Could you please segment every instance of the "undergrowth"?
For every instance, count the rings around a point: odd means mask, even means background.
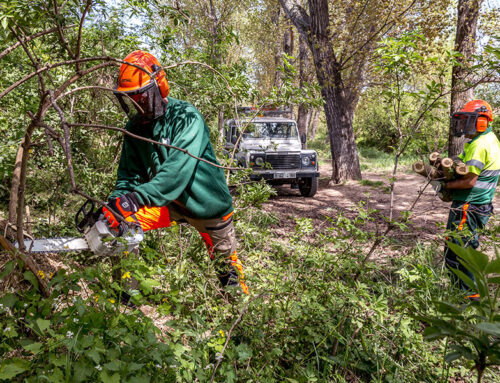
[[[456,361],[447,364],[443,359],[448,349],[446,338],[429,342],[424,339],[425,323],[416,317],[422,314],[440,316],[432,301],[448,300],[458,304],[460,298],[450,286],[440,258],[441,244],[412,242],[394,252],[391,238],[383,239],[376,262],[363,262],[368,249],[378,235],[374,227],[381,224],[379,217],[363,203],[349,214],[325,217],[321,224],[306,218],[297,218],[294,232],[277,235],[280,218],[257,208],[274,191],[265,184],[241,185],[236,202],[235,226],[239,243],[238,252],[246,267],[250,296],[243,296],[238,289],[221,290],[203,243],[194,229],[182,225],[148,234],[138,254],[124,254],[119,260],[96,259],[87,254],[61,254],[62,263],[71,264],[49,277],[53,295],[45,299],[36,288],[36,280],[30,272],[22,272],[22,265],[14,261],[4,262],[1,274],[3,291],[0,301],[0,351],[3,361],[0,368],[0,380],[24,382],[195,382],[290,382],[446,382],[454,376],[470,381],[474,375],[469,365]],[[120,304],[124,290],[141,310]],[[493,369],[487,372],[483,381],[498,381]],[[139,286],[130,286],[131,275],[137,278]]]

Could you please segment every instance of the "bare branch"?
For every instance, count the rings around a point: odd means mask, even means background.
[[[115,90],[115,89],[110,88],[102,86],[83,86],[85,87],[80,87],[72,89],[64,93],[59,95],[56,99],[57,100],[70,94],[75,93],[82,90],[91,89],[97,89],[109,91],[114,93],[118,93],[130,99],[130,101],[139,109],[137,110],[144,114],[144,111],[140,105],[131,97],[125,92]]]
[[[40,69],[40,65],[38,61],[34,58],[27,46],[24,40],[20,37],[12,26],[8,26],[12,34],[17,38],[19,42],[22,46],[25,52],[36,70]],[[40,91],[42,94],[44,93],[46,88],[44,79],[42,75],[38,74],[39,81],[40,87]]]
[[[222,78],[226,84],[227,88],[231,94],[232,97],[236,98],[236,96],[232,90],[227,79],[226,79],[224,75],[217,70],[211,66],[205,63],[196,61],[186,60],[188,61],[185,61],[167,66],[163,66],[162,69],[170,69],[178,67],[184,65],[191,65],[189,64],[198,65],[204,67],[212,71]]]
[[[391,19],[394,20],[389,23],[390,11],[381,27],[364,42],[361,46],[357,48],[352,50],[350,55],[343,61],[341,59],[341,68],[347,63],[357,54],[361,51],[369,44],[380,35],[383,30],[386,29],[385,33],[390,30],[397,22],[393,21],[399,19],[413,7],[417,0],[413,0],[409,6],[401,12],[394,18]]]
[[[55,16],[54,18],[57,26],[57,30],[62,44],[72,58],[76,59],[76,56],[72,51],[64,37],[63,31],[61,26],[59,22],[59,12],[57,2],[57,0],[53,0],[53,7]]]
[[[310,29],[311,23],[310,17],[304,8],[297,4],[292,0],[279,0],[280,3],[287,16],[298,28],[300,33],[307,35],[307,31]]]
[[[87,13],[92,3],[92,0],[87,0],[87,3],[85,8],[82,14],[78,31],[77,44],[76,48],[75,59],[78,59],[80,55],[81,43],[81,38],[83,23],[85,19]],[[80,70],[80,63],[76,63],[76,69],[78,73]]]
[[[57,31],[58,29],[57,27],[53,27],[55,28],[48,29],[34,34],[29,36],[25,37],[24,42],[26,43],[34,39]],[[0,53],[0,59],[1,59],[8,54],[21,45],[21,43],[17,42]],[[65,28],[71,28],[75,26],[76,26],[76,24],[72,24],[64,27]]]
[[[36,71],[19,80],[0,93],[0,99],[18,86],[27,81],[36,75],[54,68],[66,65],[71,65],[77,63],[96,61],[108,61],[114,64],[119,63],[128,65],[133,66],[143,71],[149,75],[151,75],[151,73],[145,69],[138,65],[108,56],[103,56],[101,57],[97,57],[83,58],[61,62],[53,64],[48,63],[43,67]],[[86,71],[85,72],[79,73],[74,76],[78,78],[90,72]]]
[[[76,126],[94,128],[108,130],[118,131],[124,134],[137,139],[144,141],[176,150],[180,151],[189,156],[198,160],[206,163],[218,168],[229,170],[246,170],[246,168],[232,167],[228,167],[216,164],[202,158],[196,156],[192,154],[185,149],[174,146],[157,141],[140,136],[132,133],[124,129],[110,126],[96,124],[74,123],[70,123],[69,126]]]
[[[76,189],[76,185],[74,176],[74,172],[72,164],[72,159],[70,141],[70,129],[64,114],[60,108],[55,101],[53,91],[49,91],[50,99],[52,105],[57,112],[61,120],[62,127],[64,135],[64,141],[62,142],[62,146],[66,156],[68,166],[68,170],[72,189]]]

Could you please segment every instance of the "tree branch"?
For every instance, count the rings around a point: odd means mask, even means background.
[[[280,3],[287,16],[295,25],[300,32],[307,35],[307,31],[311,28],[311,22],[310,17],[307,13],[305,9],[301,6],[297,4],[292,0],[279,0]]]
[[[76,56],[72,51],[64,37],[63,31],[61,26],[59,22],[59,13],[57,4],[57,0],[53,0],[53,5],[54,13],[55,17],[54,18],[57,26],[57,30],[60,38],[60,40],[63,46],[67,51],[72,58],[75,60]]]
[[[59,29],[56,27],[49,29],[36,33],[25,38],[25,43],[26,43],[34,39],[57,31]],[[21,45],[21,43],[17,42],[0,53],[0,59],[1,59],[8,54]],[[71,28],[75,26],[76,26],[76,24],[72,24],[64,27],[65,28]]]
[[[81,47],[81,38],[83,23],[85,19],[85,17],[92,3],[92,0],[87,0],[87,3],[81,17],[78,31],[77,44],[76,48],[75,59],[78,59],[80,55]],[[80,63],[76,63],[76,69],[78,73],[80,70]]]
[[[70,129],[64,114],[60,108],[55,101],[53,91],[49,91],[50,100],[52,105],[57,112],[61,120],[62,127],[64,136],[63,142],[61,143],[66,156],[68,167],[68,171],[72,188],[72,189],[76,189],[76,185],[74,176],[74,172],[72,163],[72,159],[70,141]]]
[[[198,160],[206,163],[218,168],[229,170],[246,170],[246,168],[232,167],[228,167],[216,164],[202,158],[196,156],[192,154],[185,149],[174,146],[143,137],[132,133],[124,129],[110,126],[96,124],[74,123],[70,123],[69,126],[95,128],[99,129],[108,130],[118,131],[133,138],[137,139],[176,150],[180,151],[189,156]]]
[[[359,47],[354,49],[350,55],[344,60],[340,62],[341,67],[345,67],[343,66],[352,59],[355,55],[361,51],[369,44],[375,39],[379,36],[382,31],[387,28],[386,32],[392,28],[396,23],[394,20],[400,19],[401,17],[411,9],[416,2],[416,0],[413,0],[408,7],[401,12],[394,18],[393,18],[391,22],[388,21],[391,14],[389,13],[381,27],[373,34]]]

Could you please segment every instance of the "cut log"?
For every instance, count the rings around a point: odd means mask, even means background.
[[[455,172],[453,167],[454,163],[452,159],[450,158],[445,158],[441,160],[441,169],[446,180],[450,180],[454,178],[455,176]]]
[[[441,162],[441,158],[440,153],[436,152],[432,152],[429,156],[429,161],[430,165],[438,167]]]
[[[462,176],[467,174],[468,172],[468,166],[462,163],[462,164],[456,166],[455,169],[456,174]]]
[[[462,176],[467,174],[468,172],[468,166],[464,164],[461,160],[457,158],[458,159],[452,160],[454,161],[453,166],[455,172],[458,176]]]
[[[423,161],[418,161],[413,164],[413,169],[416,173],[428,178],[433,179],[442,178],[442,174],[434,167],[430,165],[426,164],[425,165]]]

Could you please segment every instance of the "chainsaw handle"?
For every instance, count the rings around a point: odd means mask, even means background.
[[[77,230],[81,233],[83,233],[86,227],[94,224],[95,222],[94,212],[95,208],[95,204],[93,200],[88,199],[80,208],[77,212],[75,216],[75,223]]]

